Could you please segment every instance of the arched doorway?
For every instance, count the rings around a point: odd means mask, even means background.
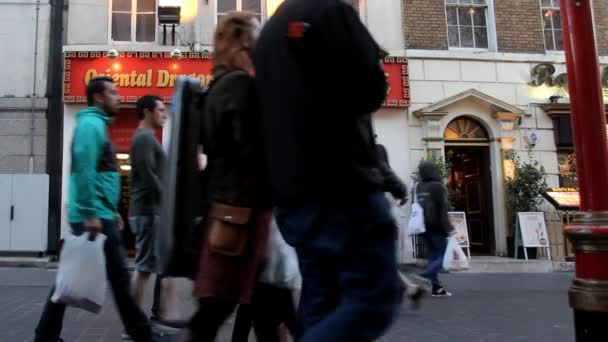
[[[491,171],[490,164],[490,141],[488,133],[481,123],[471,117],[458,117],[449,123],[444,132],[446,161],[452,166],[448,182],[450,201],[454,211],[460,211],[466,213],[471,249],[471,253],[482,254],[494,254],[495,248],[495,240],[493,223]]]

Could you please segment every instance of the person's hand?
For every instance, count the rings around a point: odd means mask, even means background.
[[[83,224],[86,231],[90,233],[92,237],[95,237],[102,229],[102,225],[101,221],[97,218],[91,218],[87,220],[85,220]]]
[[[391,194],[396,201],[397,201],[397,205],[400,207],[406,204],[408,200],[408,198],[407,191],[403,191],[399,190],[401,191],[394,191]]]
[[[117,214],[117,227],[119,231],[123,231],[125,226],[124,221],[121,215],[119,214]]]
[[[208,162],[207,157],[204,153],[200,152],[199,151],[197,156],[199,171],[203,171],[206,169]]]

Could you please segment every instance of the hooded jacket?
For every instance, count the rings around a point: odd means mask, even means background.
[[[68,219],[70,223],[80,223],[88,219],[93,218],[112,220],[116,219],[118,203],[120,198],[120,177],[116,160],[114,148],[108,137],[107,127],[113,119],[97,107],[87,107],[79,112],[76,117],[76,123],[71,148],[71,165]]]
[[[454,229],[449,221],[448,214],[449,206],[446,188],[442,182],[441,174],[439,168],[432,162],[428,161],[424,161],[419,165],[418,172],[421,181],[416,185],[412,191],[416,191],[417,198],[424,211],[425,226],[427,233],[448,236],[450,232]]]
[[[360,199],[374,192],[382,191],[384,181],[376,153],[370,114],[379,108],[386,94],[387,87],[384,71],[380,64],[381,51],[352,6],[341,0],[294,0],[284,2],[266,24],[257,43],[255,58],[256,84],[263,114],[265,145],[275,204],[283,206],[341,202]]]

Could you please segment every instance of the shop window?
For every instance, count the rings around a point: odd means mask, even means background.
[[[223,17],[227,15],[230,11],[246,11],[254,13],[259,21],[262,22],[264,18],[263,4],[263,0],[216,0],[217,7],[217,22],[219,23]]]
[[[543,29],[545,45],[546,50],[553,51],[562,51],[564,48],[563,34],[559,4],[559,0],[541,0],[541,10],[543,25]]]
[[[489,139],[486,130],[482,127],[480,123],[472,119],[466,118],[458,118],[449,123],[444,132],[444,138],[447,140],[458,140],[481,141],[488,141]]]
[[[558,166],[559,174],[560,186],[566,188],[578,188],[574,149],[559,149],[558,152]]]
[[[124,42],[154,42],[156,39],[156,34],[157,0],[112,0],[111,19],[111,36],[113,41]]]
[[[446,16],[448,31],[448,39],[449,47],[454,48],[470,48],[487,49],[489,46],[489,33],[488,29],[489,25],[489,21],[488,0],[445,0],[446,10]]]

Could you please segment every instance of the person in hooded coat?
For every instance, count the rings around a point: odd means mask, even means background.
[[[447,238],[455,231],[448,218],[449,206],[447,192],[446,188],[442,181],[442,177],[439,167],[434,163],[430,161],[424,161],[419,165],[418,172],[420,182],[413,189],[416,193],[419,202],[423,209],[426,232],[422,236],[425,241],[428,251],[428,263],[426,269],[421,275],[432,282],[432,296],[437,297],[452,296],[442,285],[439,280],[438,274],[442,267],[443,259],[447,246]]]

